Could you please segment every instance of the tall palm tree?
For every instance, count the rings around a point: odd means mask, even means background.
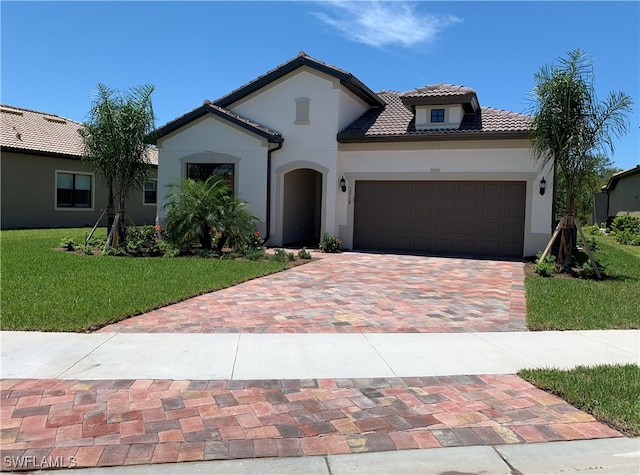
[[[567,58],[560,58],[557,64],[543,66],[535,76],[536,85],[532,92],[533,126],[530,136],[534,158],[539,164],[541,169],[551,164],[562,175],[564,187],[564,216],[575,216],[578,191],[581,185],[594,171],[599,162],[594,158],[601,154],[614,153],[614,140],[628,132],[627,115],[631,110],[632,99],[622,92],[609,92],[603,101],[597,100],[594,83],[593,62],[580,49],[568,53]],[[564,230],[566,247],[559,252],[558,264],[568,269],[573,247],[573,218],[570,226]]]
[[[98,84],[88,120],[80,132],[84,142],[83,159],[91,164],[108,187],[108,198],[107,209],[109,233],[108,245],[112,244],[116,229],[113,222],[117,222],[117,241],[122,242],[126,240],[125,199],[131,189],[141,188],[148,174],[149,166],[147,143],[151,142],[155,127],[155,117],[150,97],[155,87],[148,85],[138,86],[125,93],[121,93],[102,84]],[[115,202],[116,197],[118,201],[117,219],[116,221]]]

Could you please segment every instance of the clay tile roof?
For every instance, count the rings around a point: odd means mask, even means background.
[[[494,137],[502,136],[507,137],[522,138],[527,137],[531,127],[531,117],[526,115],[488,107],[482,107],[477,112],[465,114],[459,128],[423,130],[415,128],[414,115],[410,106],[404,104],[400,93],[392,91],[384,91],[377,94],[387,103],[384,107],[367,111],[338,134],[338,142],[352,142],[414,140],[437,140]]]
[[[206,99],[201,106],[179,117],[159,128],[156,133],[156,138],[161,138],[191,122],[205,115],[210,113],[226,120],[267,139],[270,142],[275,143],[284,141],[280,133],[249,119],[234,113]]]
[[[81,157],[83,148],[83,141],[77,130],[82,129],[82,124],[56,115],[10,106],[0,105],[1,129],[1,135],[0,144],[3,148],[15,151],[36,152],[60,156]]]
[[[78,131],[83,128],[83,124],[57,115],[27,109],[4,105],[0,105],[1,125],[0,130],[0,146],[7,151],[76,159],[81,159],[83,152],[83,141]],[[157,149],[149,147],[148,152],[148,162],[157,166],[158,160]]]

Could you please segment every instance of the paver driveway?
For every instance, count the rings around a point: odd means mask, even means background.
[[[357,253],[328,254],[315,261],[280,273],[257,279],[229,288],[200,296],[104,327],[100,332],[261,333],[416,332],[453,332],[516,331],[525,329],[524,273],[522,263],[502,261],[399,255]]]

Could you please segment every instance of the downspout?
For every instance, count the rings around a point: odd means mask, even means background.
[[[283,145],[283,140],[277,143],[277,146],[274,148],[269,148],[267,154],[267,163],[266,204],[266,227],[265,238],[262,243],[264,246],[270,238],[271,209],[271,191],[272,153],[276,151],[281,149]]]

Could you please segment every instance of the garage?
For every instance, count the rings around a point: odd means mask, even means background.
[[[363,250],[416,252],[449,255],[518,258],[523,256],[526,191],[526,182],[516,181],[375,181],[361,180],[355,182],[354,205],[354,249]]]

